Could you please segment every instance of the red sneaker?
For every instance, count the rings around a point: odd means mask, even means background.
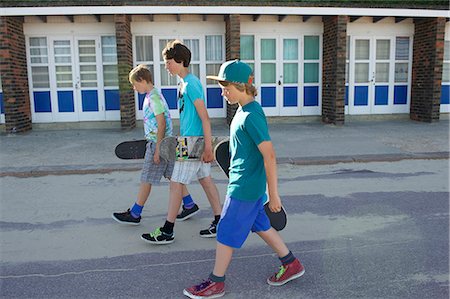
[[[225,292],[224,289],[225,285],[224,282],[214,282],[209,279],[207,279],[202,282],[202,283],[183,290],[183,294],[189,297],[190,298],[196,299],[209,298],[218,298],[224,296]]]
[[[270,285],[275,286],[280,286],[285,284],[290,281],[300,277],[305,273],[305,270],[303,266],[298,259],[295,259],[294,261],[289,264],[282,266],[280,266],[279,272],[273,275],[267,279],[267,283]]]

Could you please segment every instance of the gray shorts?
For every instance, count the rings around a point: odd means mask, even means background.
[[[163,176],[168,179],[171,178],[174,166],[174,162],[169,162],[165,160],[161,159],[159,164],[155,164],[153,160],[154,155],[156,146],[156,143],[149,141],[146,145],[146,149],[144,161],[141,176],[141,182],[143,183],[158,184]]]
[[[204,163],[200,161],[176,161],[174,167],[172,177],[172,181],[180,183],[186,185],[190,184],[191,181],[195,179],[199,180],[206,177],[210,176],[211,164],[209,163]]]

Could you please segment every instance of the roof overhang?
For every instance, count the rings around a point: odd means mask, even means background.
[[[364,16],[393,17],[441,17],[450,18],[450,10],[405,9],[381,8],[355,8],[333,7],[309,7],[263,6],[64,6],[62,7],[6,7],[0,8],[0,16],[24,16],[55,15],[89,15],[96,14],[100,15],[117,14],[217,14],[221,15],[226,14],[255,15],[255,14],[270,15],[331,15]]]

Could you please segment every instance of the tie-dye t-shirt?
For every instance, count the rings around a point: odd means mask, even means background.
[[[165,137],[173,135],[173,131],[172,122],[170,115],[169,109],[166,101],[162,94],[154,87],[151,92],[146,94],[143,104],[143,120],[144,126],[145,138],[149,141],[157,142],[157,137],[158,127],[157,123],[156,116],[157,115],[164,113],[166,125]]]

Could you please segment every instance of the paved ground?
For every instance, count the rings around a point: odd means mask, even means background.
[[[289,216],[289,222],[282,235],[294,254],[302,259],[307,271],[304,277],[281,288],[270,287],[264,281],[278,266],[276,258],[257,236],[252,235],[241,250],[236,251],[227,276],[227,298],[449,298],[449,121],[430,124],[399,120],[395,121],[351,122],[342,127],[310,123],[295,124],[291,123],[271,124],[271,132],[279,159],[280,192]],[[113,155],[114,145],[121,141],[141,137],[141,128],[132,131],[100,130],[35,131],[22,135],[0,135],[0,239],[0,298],[182,298],[182,288],[201,281],[213,267],[215,240],[199,238],[198,231],[211,222],[211,212],[199,184],[190,185],[189,189],[202,208],[197,217],[175,226],[176,242],[167,246],[152,246],[141,241],[139,235],[163,223],[167,206],[168,184],[157,185],[145,209],[141,227],[118,226],[111,218],[110,213],[128,208],[137,192],[140,162],[119,161]],[[220,192],[224,196],[227,180],[215,166],[212,173]],[[226,134],[226,126],[214,123],[215,135]]]

